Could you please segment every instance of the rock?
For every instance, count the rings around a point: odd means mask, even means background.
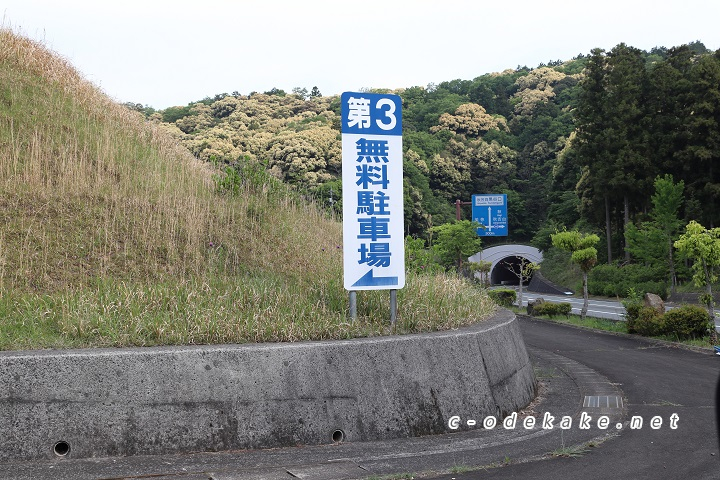
[[[663,300],[658,295],[651,293],[646,293],[644,297],[644,306],[654,308],[658,313],[662,314],[665,312],[665,308]]]
[[[545,302],[543,298],[539,297],[532,301],[528,301],[527,306],[527,314],[530,315],[534,315],[533,311],[534,307],[534,306],[539,305]]]

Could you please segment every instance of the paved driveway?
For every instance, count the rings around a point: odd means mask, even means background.
[[[635,416],[645,419],[644,428],[633,430],[624,427],[617,438],[605,442],[576,458],[552,458],[545,461],[516,464],[484,471],[433,477],[440,479],[506,479],[525,478],[558,480],[576,478],[599,479],[607,478],[628,479],[719,479],[720,473],[715,391],[720,371],[720,357],[660,344],[654,345],[635,338],[598,333],[537,320],[521,319],[522,330],[527,345],[567,357],[589,367],[608,378],[623,391],[628,420]],[[654,417],[660,417],[664,422],[657,430],[650,428],[648,421]],[[669,421],[675,413],[678,419],[676,429],[672,429]]]

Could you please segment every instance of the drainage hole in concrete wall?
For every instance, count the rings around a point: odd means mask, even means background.
[[[64,457],[68,455],[70,451],[70,446],[67,442],[63,441],[59,441],[54,445],[53,450],[55,454],[59,457]]]
[[[337,430],[333,431],[332,438],[333,442],[338,443],[343,442],[345,438],[345,434],[343,430]]]

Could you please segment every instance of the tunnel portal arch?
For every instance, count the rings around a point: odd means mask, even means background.
[[[492,247],[483,250],[468,258],[470,262],[486,261],[491,262],[489,277],[491,285],[510,284],[519,284],[519,279],[505,266],[506,262],[517,265],[524,259],[533,263],[540,263],[543,259],[542,252],[537,248],[527,245],[506,244]]]

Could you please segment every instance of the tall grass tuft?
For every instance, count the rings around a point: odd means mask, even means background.
[[[0,348],[181,344],[343,338],[387,333],[386,303],[376,291],[361,302],[360,320],[351,325],[347,320],[347,294],[342,287],[342,224],[283,186],[258,177],[229,192],[218,192],[217,184],[226,174],[199,160],[162,129],[115,102],[86,80],[63,58],[7,28],[0,28]],[[472,287],[444,275],[412,278],[400,295],[399,332],[421,331],[452,327],[482,319],[492,311],[492,304]]]

